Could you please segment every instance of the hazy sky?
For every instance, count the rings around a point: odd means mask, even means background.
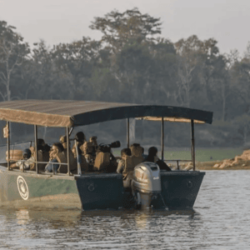
[[[16,27],[18,32],[31,44],[43,39],[50,45],[56,44],[60,42],[69,42],[79,39],[83,36],[88,36],[92,38],[99,38],[101,34],[97,31],[92,31],[89,26],[94,17],[103,16],[107,13],[115,9],[122,11],[136,7],[143,13],[147,13],[155,17],[160,17],[162,21],[162,35],[174,42],[182,38],[186,38],[191,35],[195,34],[202,39],[207,39],[212,37],[216,39],[221,52],[228,52],[233,49],[237,49],[242,53],[245,51],[247,44],[250,40],[250,31],[248,30],[250,22],[250,0],[122,0],[23,0],[0,0],[0,20],[4,20]]]

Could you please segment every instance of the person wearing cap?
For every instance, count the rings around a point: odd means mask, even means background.
[[[31,152],[30,149],[26,149],[24,150],[23,151],[23,159],[18,161],[15,163],[10,165],[10,168],[19,168],[21,170],[28,170],[34,167],[35,163],[35,160],[33,156],[31,156]]]

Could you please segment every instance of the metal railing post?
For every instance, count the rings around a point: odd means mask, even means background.
[[[161,126],[161,156],[163,162],[164,160],[164,117],[162,117]]]
[[[130,136],[129,132],[130,128],[129,118],[127,118],[127,148],[129,148],[130,142]]]
[[[8,165],[7,166],[9,171],[10,169],[10,126],[8,125],[10,125],[8,121],[7,124],[8,131],[7,140],[7,161],[8,159],[7,163]]]
[[[79,155],[78,147],[77,142],[75,139],[76,157],[77,155],[77,173],[78,175],[82,175],[81,168],[81,155]]]
[[[194,129],[194,120],[191,120],[191,154],[193,165],[193,171],[195,171],[195,144]]]
[[[67,150],[67,167],[68,175],[70,175],[70,156],[69,152],[70,148],[69,141],[69,129],[70,128],[66,127],[66,132],[65,130],[66,134],[66,138]]]
[[[179,160],[175,161],[177,162],[177,170],[180,170]]]
[[[35,164],[36,172],[38,175],[39,170],[38,172],[38,162],[37,164],[38,160],[38,156],[37,143],[37,125],[34,125],[34,131],[35,143],[34,141],[35,153],[34,151],[35,155]]]

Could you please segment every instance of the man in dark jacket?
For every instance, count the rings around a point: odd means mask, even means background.
[[[156,147],[150,147],[148,151],[148,155],[145,160],[146,161],[150,162],[154,162],[158,165],[161,170],[171,171],[171,168],[163,161],[159,159],[157,155],[158,151]]]

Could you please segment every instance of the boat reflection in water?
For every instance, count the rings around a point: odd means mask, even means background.
[[[205,173],[195,170],[195,159],[194,124],[212,123],[212,112],[193,109],[160,105],[141,105],[118,103],[51,100],[24,100],[20,101],[0,102],[0,119],[7,122],[4,131],[4,136],[7,140],[6,163],[0,164],[0,206],[9,206],[23,208],[33,207],[93,210],[97,209],[101,210],[127,208],[127,209],[140,208],[168,209],[172,210],[179,209],[192,209],[200,188]],[[129,186],[125,186],[122,175],[110,170],[112,161],[111,146],[104,147],[106,151],[99,152],[95,158],[92,171],[83,171],[81,165],[83,157],[76,149],[76,156],[71,156],[70,140],[74,141],[77,148],[77,141],[70,138],[72,130],[76,127],[120,119],[127,119],[128,126],[127,146],[129,147],[129,118],[134,118],[143,120],[160,121],[162,125],[161,129],[162,161],[164,161],[164,122],[185,122],[191,124],[191,154],[193,166],[193,171],[183,171],[179,170],[166,172],[160,170],[157,164],[143,161],[142,151],[140,156],[135,155],[126,156],[124,171],[128,170],[126,180]],[[47,173],[44,168],[48,161],[39,161],[38,136],[38,126],[49,127],[65,128],[65,149],[59,158],[60,166],[58,172]],[[34,148],[35,170],[11,169],[11,164],[22,160],[15,150],[11,150],[10,135],[10,122],[34,125]],[[121,146],[118,141],[115,146]],[[102,148],[100,144],[98,149]]]
[[[171,211],[149,210],[145,210],[141,211],[137,210],[107,211],[99,210],[101,211],[90,211],[68,210],[63,209],[61,210],[48,209],[44,210],[36,209],[22,209],[18,210],[8,210],[11,214],[11,218],[14,214],[18,225],[38,224],[42,224],[46,223],[49,229],[56,228],[68,228],[73,227],[85,224],[90,225],[98,225],[99,230],[104,230],[112,227],[112,221],[115,221],[115,227],[130,228],[132,226],[138,229],[144,229],[149,226],[149,224],[153,222],[154,218],[165,217],[171,217],[176,218],[176,216],[183,216],[187,217],[194,218],[195,214],[195,210],[179,210]],[[5,214],[6,210],[1,209],[1,214]]]
[[[6,242],[6,245],[0,245],[16,249],[52,248],[92,249],[104,248],[105,249],[129,248],[136,249],[152,249],[152,247],[164,246],[170,245],[165,240],[170,237],[176,237],[175,234],[198,233],[197,222],[192,224],[194,212],[190,211],[148,211],[131,210],[113,211],[90,211],[68,210],[60,210],[48,209],[44,210],[34,209],[11,210],[0,209],[0,213],[1,231],[5,238],[2,242],[0,238],[0,243]],[[15,229],[15,233],[10,233],[10,227]]]
[[[25,209],[21,209],[21,210],[16,211],[15,215],[16,214],[17,223],[20,225],[27,225],[25,224],[29,223],[30,218],[29,215],[29,210]]]

